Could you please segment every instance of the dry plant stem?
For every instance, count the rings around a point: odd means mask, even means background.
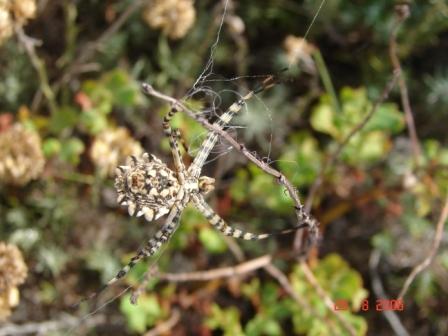
[[[47,73],[46,68],[44,61],[40,59],[36,52],[35,48],[40,42],[36,40],[31,38],[25,34],[21,26],[14,24],[14,28],[17,38],[24,48],[32,64],[38,75],[39,80],[40,84],[40,88],[48,103],[48,107],[53,115],[57,110],[57,106],[54,93],[50,86]]]
[[[163,100],[173,105],[175,105],[189,116],[199,122],[205,128],[216,133],[228,142],[234,148],[266,173],[276,178],[278,182],[286,188],[290,197],[293,201],[295,205],[295,211],[298,222],[299,225],[305,222],[309,226],[308,231],[310,235],[310,240],[312,244],[317,240],[318,234],[317,221],[313,218],[305,211],[298,195],[297,189],[290,183],[284,175],[264,162],[258,159],[255,154],[249,151],[244,145],[239,143],[229,134],[225,131],[207,121],[206,119],[198,115],[187,107],[181,102],[181,101],[157,91],[149,84],[143,84],[142,86],[145,93]]]
[[[161,273],[156,275],[159,279],[172,282],[179,282],[202,281],[209,281],[215,279],[232,277],[249,273],[266,266],[269,265],[273,258],[269,255],[264,255],[264,256],[253,259],[239,264],[235,266],[219,268],[206,271],[195,272],[181,273]]]
[[[405,115],[405,118],[409,134],[411,140],[412,148],[415,164],[418,165],[421,154],[421,149],[416,130],[408,92],[397,51],[397,41],[396,41],[398,29],[400,28],[402,22],[404,22],[409,15],[409,4],[396,5],[396,21],[389,40],[389,54],[394,71],[399,74],[399,84],[401,100]]]
[[[436,254],[441,242],[443,236],[444,226],[448,218],[448,196],[447,196],[440,216],[437,225],[433,243],[429,252],[426,258],[419,264],[414,268],[406,280],[398,296],[398,299],[403,299],[404,296],[417,275],[427,268],[432,262]]]
[[[399,77],[399,72],[395,71],[392,78],[388,81],[379,98],[375,101],[370,110],[364,117],[350,132],[323,164],[320,169],[317,177],[310,188],[307,198],[305,202],[304,211],[309,214],[316,194],[321,185],[329,167],[333,166],[339,159],[340,154],[344,148],[350,141],[354,135],[363,129],[376,112],[381,104],[387,99],[390,93],[395,86]],[[297,231],[294,242],[294,250],[299,250],[302,242],[302,231]]]
[[[377,249],[372,251],[369,261],[369,267],[371,275],[373,291],[378,299],[387,299],[388,297],[386,294],[379,275],[378,272],[378,266],[380,259],[380,253]],[[382,313],[390,325],[396,335],[401,336],[409,336],[409,334],[401,322],[396,312],[391,310],[383,310]]]
[[[161,280],[172,282],[208,281],[221,278],[226,278],[245,274],[261,268],[267,265],[271,262],[272,258],[269,254],[253,259],[239,264],[235,266],[219,268],[205,271],[178,273],[159,273],[156,266],[151,267],[145,275],[143,280],[132,293],[131,298],[131,303],[136,304],[139,296],[140,296],[147,286],[150,279],[155,277]]]
[[[175,309],[169,319],[157,325],[157,326],[150,330],[145,333],[144,336],[155,336],[169,334],[171,330],[180,320],[181,315],[180,314],[179,310]]]
[[[351,335],[356,336],[357,334],[355,330],[351,324],[340,314],[334,310],[334,303],[328,294],[320,285],[311,270],[303,260],[300,264],[301,269],[304,273],[305,276],[310,284],[315,290],[319,296],[324,302],[329,310],[338,320],[342,325]]]
[[[5,324],[0,327],[0,336],[29,335],[47,335],[53,332],[65,329],[73,328],[81,323],[81,319],[79,318],[68,315],[63,315],[57,320],[53,320],[41,322],[31,323],[26,323],[21,325],[13,324]],[[89,319],[84,322],[86,328],[93,327],[105,323],[106,319],[104,315],[98,315]]]
[[[355,126],[323,164],[320,170],[317,178],[314,182],[310,189],[309,194],[305,203],[305,211],[309,212],[311,208],[315,195],[323,180],[323,178],[329,167],[333,166],[340,158],[340,154],[345,147],[356,134],[362,130],[377,111],[379,107],[388,97],[390,93],[395,86],[399,77],[399,73],[395,71],[392,78],[388,81],[379,98],[375,101],[370,110],[359,123]]]
[[[269,264],[264,267],[264,270],[268,273],[275,279],[276,279],[286,292],[293,299],[304,309],[309,313],[307,314],[313,315],[324,320],[324,322],[332,328],[336,327],[333,321],[327,318],[321,314],[308,304],[307,301],[297,294],[284,273],[272,264]]]

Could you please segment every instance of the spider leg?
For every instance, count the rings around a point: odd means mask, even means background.
[[[177,106],[173,105],[169,112],[164,116],[163,124],[164,134],[168,137],[169,141],[170,148],[172,153],[177,174],[181,183],[185,182],[185,172],[186,170],[183,162],[181,158],[181,154],[178,146],[177,139],[177,135],[176,130],[173,130],[170,125],[170,122],[173,117],[178,111]]]
[[[128,264],[121,269],[114,278],[109,281],[105,286],[109,286],[117,281],[123,277],[142,259],[153,255],[161,248],[164,243],[168,241],[179,225],[181,213],[181,209],[175,206],[172,209],[165,223],[161,229],[157,231],[153,238],[150,239],[144,247],[140,249],[136,255],[132,257]]]
[[[202,195],[193,195],[193,201],[199,211],[204,215],[211,225],[221,232],[225,235],[246,240],[259,240],[268,238],[273,236],[287,234],[308,226],[307,224],[302,224],[298,226],[291,229],[288,229],[275,232],[258,234],[253,233],[240,230],[232,227],[225,222],[205,201]]]
[[[217,126],[222,129],[230,122],[235,115],[239,113],[239,112],[246,102],[255,95],[259,93],[268,88],[272,87],[275,83],[273,76],[270,76],[262,82],[258,87],[248,93],[230,106],[226,112],[221,115],[218,119],[213,125]],[[201,146],[201,150],[194,160],[190,166],[188,172],[192,175],[190,176],[199,177],[200,176],[201,170],[205,162],[211,151],[217,142],[218,136],[214,131],[210,131]]]

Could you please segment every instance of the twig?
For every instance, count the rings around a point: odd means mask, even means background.
[[[144,334],[144,336],[157,336],[163,334],[168,334],[171,330],[180,320],[181,315],[180,314],[179,310],[175,309],[169,319],[159,324],[155,327]]]
[[[402,104],[405,114],[405,118],[409,134],[411,140],[412,148],[415,164],[418,166],[421,155],[421,149],[416,130],[408,92],[397,51],[397,43],[396,39],[398,30],[403,22],[409,17],[410,13],[409,4],[400,4],[395,6],[396,21],[389,39],[389,54],[394,71],[399,74],[399,85]]]
[[[272,264],[267,264],[264,268],[270,275],[276,279],[285,290],[298,304],[304,308],[309,311],[312,311],[312,307],[308,305],[308,304],[303,298],[299,296],[290,283],[288,279],[284,273],[280,271],[277,267]],[[319,316],[320,315],[316,313],[315,315]]]
[[[371,275],[373,291],[378,299],[387,299],[388,297],[385,292],[378,273],[378,266],[380,259],[380,253],[377,249],[372,251],[369,261],[369,266]],[[409,334],[401,322],[398,316],[395,311],[391,310],[382,310],[382,313],[390,325],[396,335],[401,336],[409,336]]]
[[[318,233],[318,222],[305,211],[298,195],[297,189],[292,185],[284,175],[264,162],[260,160],[242,144],[238,143],[232,136],[225,131],[209,122],[203,117],[191,110],[180,101],[174,98],[157,91],[150,84],[143,83],[142,88],[145,93],[165,101],[176,106],[190,117],[194,119],[207,129],[216,133],[228,142],[234,148],[266,173],[274,177],[282,185],[286,188],[290,197],[293,201],[295,205],[295,211],[299,226],[302,223],[308,224],[308,228],[310,245],[317,241]]]
[[[159,273],[158,268],[154,265],[149,269],[144,278],[132,293],[131,298],[131,303],[136,304],[139,297],[148,285],[149,280],[155,277],[165,281],[176,282],[203,281],[207,281],[215,279],[236,276],[251,272],[263,267],[268,264],[269,264],[272,259],[271,255],[266,255],[238,264],[235,266],[212,269],[212,270],[194,272],[176,273]]]
[[[49,109],[50,109],[51,113],[55,113],[57,110],[57,106],[54,93],[50,86],[47,73],[46,68],[44,61],[40,59],[35,50],[36,45],[40,44],[41,42],[37,40],[31,38],[25,34],[22,27],[18,24],[14,24],[14,28],[17,38],[24,48],[32,64],[38,75],[39,80],[40,84],[40,88],[43,94],[47,100]]]
[[[319,318],[322,318],[325,322],[327,324],[332,328],[336,327],[333,321],[325,316],[322,316],[322,314],[314,309],[313,307],[308,304],[308,302],[298,295],[290,283],[288,279],[284,273],[272,264],[267,264],[264,268],[272,277],[276,279],[286,292],[303,308],[311,315],[311,314]]]
[[[443,234],[444,229],[444,225],[448,218],[448,195],[446,200],[437,224],[433,243],[429,252],[426,258],[419,264],[414,268],[406,280],[398,296],[398,299],[403,299],[404,296],[417,275],[428,267],[432,262],[436,254],[441,242]]]
[[[335,305],[333,301],[324,289],[320,285],[312,272],[306,263],[304,261],[300,262],[301,269],[304,273],[304,274],[311,286],[315,289],[317,293],[325,303],[328,309],[338,320],[342,325],[352,336],[356,336],[357,334],[355,330],[351,324],[340,314],[334,309]]]
[[[369,112],[364,117],[350,132],[338,146],[323,164],[320,169],[317,177],[310,188],[305,204],[304,211],[308,213],[310,212],[314,198],[323,181],[325,175],[328,169],[340,159],[340,154],[346,145],[347,145],[354,135],[363,129],[368,122],[377,111],[379,107],[388,97],[390,93],[395,86],[399,76],[399,72],[394,72],[393,77],[388,81],[381,94],[373,104]],[[298,231],[295,238],[294,245],[294,250],[299,250],[300,248],[302,232]]]
[[[264,255],[264,256],[253,259],[239,264],[235,266],[229,267],[218,268],[206,271],[195,272],[181,273],[162,273],[154,275],[160,279],[173,282],[203,281],[207,281],[220,278],[224,278],[236,276],[245,274],[256,270],[266,266],[271,263],[272,257],[269,255]]]
[[[63,329],[68,329],[76,326],[80,324],[81,319],[76,317],[63,314],[59,320],[52,320],[41,322],[28,323],[20,325],[16,324],[7,324],[0,327],[0,336],[27,335],[25,334],[43,335],[47,335],[52,332],[57,331]],[[97,315],[85,321],[86,327],[92,327],[101,324],[105,322],[105,316],[101,315]]]
[[[311,188],[307,199],[305,203],[305,210],[308,211],[310,210],[315,194],[322,181],[327,169],[337,162],[340,158],[340,154],[344,148],[356,134],[362,130],[377,111],[379,107],[388,97],[390,93],[396,84],[399,74],[398,72],[394,72],[393,77],[388,81],[381,94],[376,100],[372,106],[370,110],[363,118],[349,133],[337,147],[329,157],[324,163],[321,168],[317,178],[314,182]]]

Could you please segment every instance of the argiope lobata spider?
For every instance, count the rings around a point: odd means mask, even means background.
[[[175,133],[170,126],[170,122],[177,110],[175,105],[164,118],[163,124],[164,132],[168,138],[174,161],[175,171],[170,169],[154,155],[144,154],[139,158],[132,156],[127,159],[126,165],[117,167],[115,185],[118,195],[118,203],[127,207],[129,215],[144,216],[146,220],[151,221],[157,219],[166,214],[169,214],[164,225],[130,261],[127,265],[120,270],[115,277],[108,282],[106,286],[110,285],[126,275],[142,258],[154,255],[171,236],[178,227],[182,211],[189,202],[193,202],[194,206],[204,215],[211,225],[220,231],[225,235],[246,240],[258,240],[267,238],[273,235],[289,233],[306,226],[304,225],[274,233],[255,234],[231,227],[205,202],[204,195],[214,189],[214,179],[206,176],[199,176],[206,160],[217,141],[218,136],[214,131],[209,132],[192,164],[186,169],[182,160]],[[223,129],[242,108],[246,101],[256,94],[273,85],[272,77],[268,77],[259,88],[252,91],[230,106],[228,110],[218,118],[214,125]],[[147,84],[143,84],[144,91]]]

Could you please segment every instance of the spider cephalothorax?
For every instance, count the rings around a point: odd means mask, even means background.
[[[215,179],[213,178],[211,178],[207,176],[200,176],[198,180],[198,186],[201,193],[205,195],[206,194],[214,190],[215,186],[214,187]]]
[[[150,156],[145,152],[140,159],[135,156],[129,157],[125,166],[118,167],[116,171],[116,175],[115,185],[118,195],[118,203],[128,207],[128,211],[131,216],[135,214],[138,217],[144,215],[146,220],[151,221],[160,217],[168,213],[175,201],[180,188],[179,183],[174,172],[171,170],[154,155]]]

